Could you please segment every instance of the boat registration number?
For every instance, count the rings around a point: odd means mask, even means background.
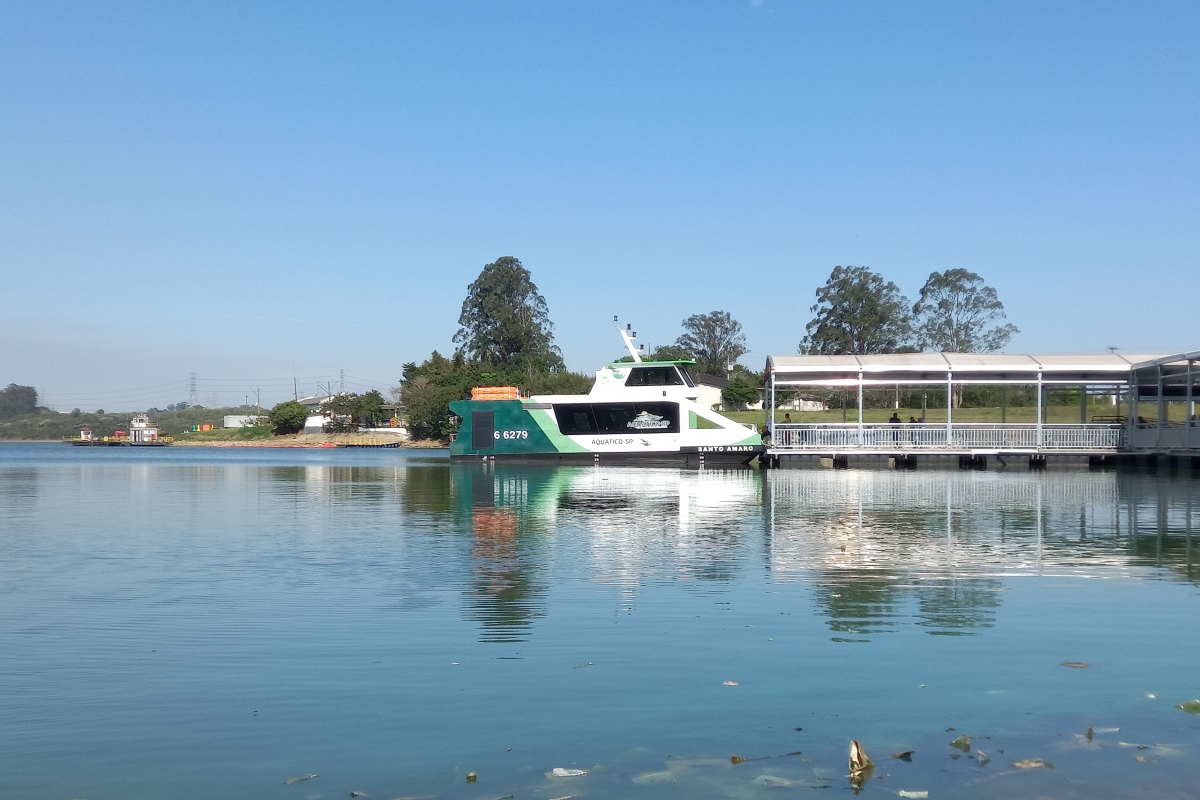
[[[494,439],[501,439],[510,440],[517,439],[528,439],[529,434],[527,430],[496,430],[494,433]]]

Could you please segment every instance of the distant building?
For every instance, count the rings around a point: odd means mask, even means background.
[[[331,400],[336,396],[331,394],[314,394],[307,397],[302,397],[296,402],[308,409],[308,414],[317,414],[321,413],[321,404]]]
[[[720,392],[730,383],[727,378],[701,373],[691,375],[697,391],[697,403],[703,407],[715,410],[724,410],[724,402]]]
[[[222,428],[238,428],[256,425],[260,417],[257,415],[226,415],[222,417]]]
[[[148,415],[144,414],[139,414],[132,417],[129,427],[128,435],[129,441],[133,444],[138,444],[154,442],[158,441],[158,429],[156,425],[150,422]]]

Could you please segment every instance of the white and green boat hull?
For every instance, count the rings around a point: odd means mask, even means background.
[[[463,400],[450,403],[451,410],[462,420],[450,450],[452,458],[539,461],[557,461],[565,463],[647,463],[691,466],[747,464],[764,451],[759,434],[747,427],[685,401],[656,398],[646,401],[601,401],[584,395],[522,400]]]

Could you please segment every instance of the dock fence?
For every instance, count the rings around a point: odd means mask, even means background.
[[[856,423],[828,424],[776,423],[769,449],[776,452],[880,451],[926,451],[1069,452],[1105,453],[1118,451],[1124,444],[1125,430],[1121,425],[1096,424],[1044,424],[1039,428],[1037,424],[972,423],[954,424],[948,428],[945,423],[864,423],[861,427]]]

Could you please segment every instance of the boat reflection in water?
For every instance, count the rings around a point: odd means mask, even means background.
[[[762,799],[799,796],[807,789],[946,797],[1197,797],[1196,669],[1200,644],[1190,632],[1200,606],[1193,534],[1200,481],[1166,474],[700,470],[451,463],[445,455],[395,452],[233,453],[15,446],[0,454],[0,532],[7,554],[0,618],[0,750],[10,758],[0,776],[0,797],[157,796],[196,800],[248,793],[292,798],[288,777],[321,773],[308,791],[333,796],[533,797]],[[870,781],[848,779],[846,745],[858,740],[877,762]],[[545,776],[557,766],[589,772],[564,779]],[[1018,769],[1015,762],[1042,761],[1048,769]],[[974,736],[971,753],[951,745]]]
[[[745,523],[760,516],[761,483],[756,472],[745,470],[694,471],[677,468],[561,467],[494,463],[452,464],[451,485],[456,507],[469,515],[473,541],[474,570],[469,615],[491,628],[484,638],[519,641],[528,622],[544,613],[543,599],[550,583],[578,577],[585,581],[622,588],[625,608],[633,604],[637,586],[649,581],[687,579],[729,580],[743,558],[746,535],[758,538],[756,526]]]
[[[1166,482],[1143,475],[1110,473],[996,473],[778,470],[767,472],[594,467],[545,467],[505,464],[454,464],[450,472],[455,507],[468,513],[474,537],[476,612],[480,620],[514,623],[552,580],[583,571],[593,583],[623,587],[625,607],[633,607],[638,586],[667,581],[710,592],[733,592],[732,584],[765,573],[770,581],[811,583],[814,609],[824,617],[836,641],[861,641],[911,623],[935,635],[975,634],[994,625],[1007,579],[1026,577],[1129,577],[1147,566],[1167,567],[1185,581],[1197,580],[1191,540],[1194,487],[1189,481]]]

